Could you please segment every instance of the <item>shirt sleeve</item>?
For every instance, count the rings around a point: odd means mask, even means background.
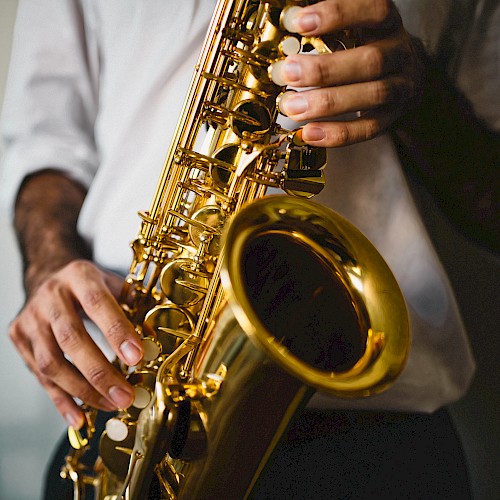
[[[18,190],[25,177],[40,170],[49,169],[61,170],[87,188],[96,172],[98,163],[98,155],[94,137],[98,98],[98,73],[99,61],[97,43],[91,26],[88,9],[84,1],[72,0],[51,0],[40,2],[33,0],[20,0],[15,25],[12,52],[1,124],[4,153],[1,171],[2,179],[0,190],[2,201],[12,215]]]

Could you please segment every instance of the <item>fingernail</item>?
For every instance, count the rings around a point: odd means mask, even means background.
[[[324,131],[322,128],[313,126],[307,126],[302,129],[302,139],[307,142],[312,141],[319,141],[325,138],[326,136]]]
[[[300,80],[302,71],[300,66],[301,65],[294,61],[286,60],[285,59],[285,63],[282,69],[285,79],[288,83],[292,83],[296,82]]]
[[[132,404],[133,400],[133,395],[120,388],[116,386],[112,386],[108,391],[108,394],[111,400],[116,404],[117,408],[128,408]]]
[[[298,16],[294,21],[296,26],[299,28],[299,32],[310,32],[315,30],[319,28],[320,24],[320,18],[318,14],[314,13],[308,14],[307,13]]]
[[[128,365],[133,366],[137,364],[141,360],[142,356],[142,352],[137,345],[129,341],[125,341],[120,345],[120,350]]]
[[[64,417],[67,423],[72,427],[77,430],[80,429],[83,424],[83,419],[81,415],[68,412],[64,414]]]
[[[291,93],[291,95],[284,95],[283,98],[280,102],[280,110],[288,116],[293,115],[297,115],[305,112],[308,108],[308,101],[303,97],[299,94],[295,93]]]
[[[282,86],[289,84],[297,83],[301,77],[301,67],[297,62],[293,61],[289,61],[284,59],[277,61],[270,66],[269,70],[272,81],[276,84]]]

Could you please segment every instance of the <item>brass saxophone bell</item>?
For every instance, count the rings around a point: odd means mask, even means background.
[[[274,360],[295,376],[314,388],[345,397],[363,397],[383,390],[404,367],[409,350],[410,334],[408,315],[403,295],[390,269],[373,245],[359,230],[345,219],[320,205],[296,198],[277,196],[255,201],[240,211],[231,224],[225,237],[227,252],[221,276],[226,296],[241,327],[250,338]]]

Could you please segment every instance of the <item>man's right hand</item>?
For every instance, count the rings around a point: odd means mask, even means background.
[[[46,389],[61,415],[72,425],[78,428],[83,424],[83,413],[72,397],[78,398],[93,407],[105,410],[128,407],[133,402],[133,389],[119,372],[111,365],[85,329],[82,318],[82,311],[101,330],[120,359],[128,365],[136,365],[143,356],[139,338],[115,298],[120,289],[121,280],[117,276],[104,272],[88,260],[74,260],[48,278],[36,289],[11,325],[9,333],[11,339],[28,366]]]

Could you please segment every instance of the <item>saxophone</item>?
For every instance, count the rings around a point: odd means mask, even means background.
[[[351,46],[354,33],[342,31],[335,42],[298,36],[285,30],[287,15],[302,4],[291,0],[219,0],[192,80],[185,104],[149,211],[139,213],[142,221],[138,237],[132,242],[133,260],[119,301],[142,339],[145,359],[136,367],[119,366],[135,389],[134,405],[109,419],[99,439],[99,459],[89,468],[83,464],[88,447],[98,437],[95,428],[96,411],[88,408],[84,430],[68,429],[73,450],[60,474],[73,480],[75,499],[84,499],[89,487],[98,499],[243,499],[249,494],[279,438],[316,389],[344,397],[364,397],[385,389],[404,367],[409,345],[408,315],[402,294],[386,263],[367,239],[344,218],[309,200],[323,188],[326,151],[302,143],[299,131],[286,130],[278,124],[280,94],[286,89],[273,83],[267,68],[290,53],[313,49],[321,53]],[[287,195],[263,197],[268,188],[281,188]]]

